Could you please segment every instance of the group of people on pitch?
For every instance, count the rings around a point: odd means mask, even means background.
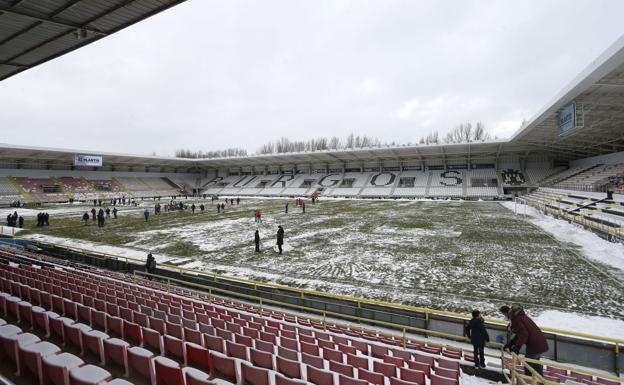
[[[518,354],[524,345],[525,348],[525,357],[529,359],[540,360],[542,354],[548,351],[548,347],[546,339],[543,333],[529,316],[525,312],[522,306],[518,304],[515,304],[510,307],[505,305],[500,308],[500,311],[509,322],[507,329],[507,334],[505,343],[504,350]],[[475,367],[480,368],[485,368],[484,348],[486,343],[490,341],[488,333],[486,329],[484,320],[481,315],[479,310],[472,311],[472,318],[468,323],[466,327],[466,334],[470,340],[473,346]],[[543,375],[543,369],[542,365],[535,363],[528,363],[541,375]],[[525,367],[525,374],[531,375],[531,372]]]

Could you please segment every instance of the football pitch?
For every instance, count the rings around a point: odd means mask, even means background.
[[[624,290],[602,273],[603,267],[594,261],[589,262],[577,246],[560,242],[526,220],[496,202],[347,200],[322,200],[317,206],[307,202],[305,214],[289,199],[289,214],[284,213],[285,199],[259,199],[243,198],[240,205],[227,205],[224,213],[217,213],[215,203],[208,201],[182,200],[187,205],[204,203],[207,211],[191,213],[191,209],[152,215],[146,223],[141,215],[144,207],[153,207],[154,201],[145,201],[144,206],[132,209],[122,208],[117,219],[108,220],[102,229],[90,220],[87,226],[80,219],[90,205],[57,212],[51,207],[52,226],[43,228],[31,227],[31,233],[97,243],[104,251],[109,246],[126,247],[145,252],[152,251],[157,258],[197,269],[323,291],[461,312],[478,308],[493,316],[500,305],[518,302],[533,310],[555,309],[595,315],[624,318]],[[275,234],[280,223],[285,229],[285,253],[279,256],[275,250]],[[262,241],[262,253],[254,253],[254,232],[258,227]],[[262,210],[263,223],[257,226],[253,216],[256,209]]]

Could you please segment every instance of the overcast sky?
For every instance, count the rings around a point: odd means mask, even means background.
[[[411,143],[432,130],[446,131],[460,123],[482,121],[497,137],[506,137],[547,102],[623,33],[624,1],[541,1],[455,1],[323,0],[319,1],[189,0],[183,4],[76,51],[0,82],[0,142],[16,144],[147,154],[171,155],[179,148],[214,150],[229,147],[242,147],[254,152],[262,143],[285,136],[295,139],[334,135],[345,138],[349,133],[373,136],[388,142]]]

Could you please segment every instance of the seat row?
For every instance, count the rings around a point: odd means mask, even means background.
[[[182,346],[178,337],[182,337],[182,335],[178,335],[177,337],[173,336],[164,335],[164,350],[169,353],[170,352],[175,352],[177,349],[172,346],[176,346],[176,342],[179,346]],[[236,353],[231,352],[241,351],[241,347],[243,348],[242,351],[245,352],[243,356],[238,357],[242,359],[247,359],[249,356],[245,349],[248,347],[243,344],[239,344],[236,342],[226,342],[226,353],[235,355]],[[126,330],[131,330],[126,328],[116,327],[113,326],[112,329],[116,329],[119,334],[123,334],[125,333],[128,337],[133,335],[136,337],[129,337],[130,340],[135,340],[135,343],[139,341],[141,337],[141,331],[145,331],[147,329],[140,329],[134,328],[134,332],[126,332]],[[299,344],[297,347],[301,348],[302,346],[306,349],[311,347],[305,347],[309,345],[312,346],[316,346],[305,342],[299,342]],[[373,369],[384,370],[384,367],[381,363],[374,363]],[[241,337],[237,337],[239,342],[247,341],[248,345],[253,345],[249,343],[249,339],[245,340],[239,338],[245,337],[237,334],[236,335]],[[221,343],[218,347],[211,345],[215,350],[217,352],[222,349],[224,345]],[[302,358],[308,356],[312,357],[312,355],[308,353],[313,353],[311,350],[306,353],[301,352]],[[177,351],[179,356],[184,356],[184,353],[180,354],[180,350],[183,350],[178,347]],[[366,369],[362,366],[361,370],[364,375]],[[107,320],[109,321],[115,316],[108,315],[109,317]],[[103,327],[109,327],[110,322],[107,322]],[[336,361],[336,364],[331,364],[335,366],[342,363]],[[283,337],[285,342],[290,340],[286,338],[288,337]],[[52,272],[59,275],[63,273],[57,272]],[[74,315],[73,311],[70,310],[70,315]],[[187,342],[189,343],[202,342],[195,340],[195,342]],[[64,304],[68,304],[70,302],[65,301]],[[388,356],[388,359],[392,359],[392,356]],[[65,312],[65,307],[63,307],[62,311]],[[222,330],[224,329],[216,328],[216,330]],[[441,368],[438,370],[435,372],[445,369]],[[282,346],[279,346],[281,348],[288,349]],[[323,356],[327,355],[323,351]],[[390,370],[387,366],[385,370]],[[296,351],[294,348],[290,351]],[[108,310],[115,309],[113,308],[109,308]],[[296,346],[288,345],[291,347],[295,347]],[[214,326],[210,325],[205,326],[212,326],[214,329]],[[195,333],[191,333],[190,336],[191,336]],[[282,337],[279,337],[281,342]],[[342,351],[337,353],[342,354]],[[69,309],[73,308],[71,305]],[[205,337],[209,335],[206,333]],[[160,336],[158,333],[157,338]],[[315,351],[318,353],[320,350]],[[116,325],[114,323],[110,325]],[[305,337],[305,334],[301,335]],[[158,342],[157,345],[161,345]],[[377,346],[376,344],[371,346]],[[239,325],[237,324],[231,324],[234,325]],[[327,351],[330,352],[329,348]],[[56,310],[61,310],[60,308]],[[319,364],[315,366],[320,366]],[[406,372],[405,370],[401,372]],[[138,313],[134,313],[135,315]],[[286,342],[283,343],[286,344]],[[266,350],[266,344],[265,347]],[[305,356],[302,355],[305,354]],[[97,311],[99,310],[94,310]],[[293,358],[295,357],[290,357]],[[396,370],[395,373],[396,375]]]

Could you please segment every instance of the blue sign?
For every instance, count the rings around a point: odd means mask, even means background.
[[[557,119],[557,132],[556,130],[558,136],[562,135],[575,128],[576,128],[576,112],[574,102],[563,107],[559,113]]]

